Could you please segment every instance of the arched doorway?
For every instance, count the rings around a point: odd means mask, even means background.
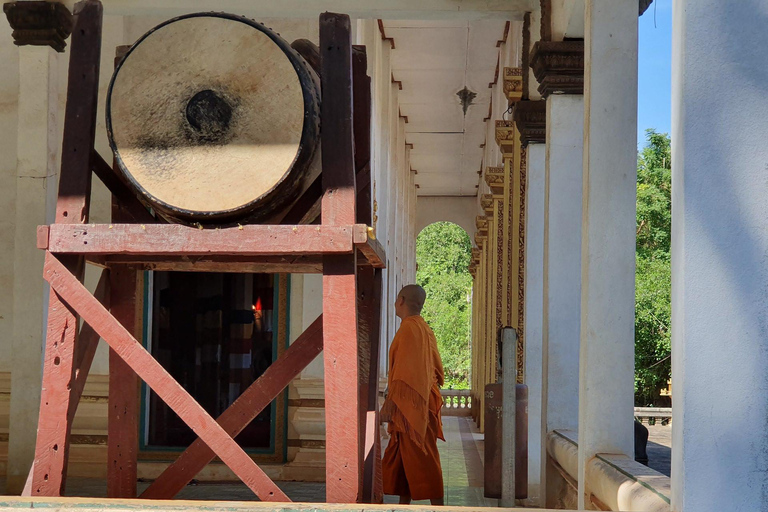
[[[422,315],[434,331],[436,336],[445,371],[445,388],[460,389],[468,389],[470,380],[471,356],[471,318],[472,278],[468,270],[471,257],[471,243],[468,233],[460,226],[450,222],[435,222],[425,227],[417,236],[416,247],[417,272],[416,281],[427,291],[427,299]]]

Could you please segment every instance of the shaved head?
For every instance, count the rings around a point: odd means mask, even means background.
[[[421,286],[415,285],[407,285],[402,288],[398,295],[398,302],[401,297],[404,302],[405,307],[411,315],[419,315],[423,308],[426,298],[426,292]]]

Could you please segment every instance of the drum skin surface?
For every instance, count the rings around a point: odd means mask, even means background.
[[[295,197],[315,154],[319,140],[319,81],[316,74],[289,44],[264,25],[239,16],[214,13],[200,13],[172,19],[151,30],[132,46],[113,74],[107,97],[107,128],[110,143],[120,171],[142,200],[168,220],[191,224],[224,224],[242,221],[257,221],[267,216]]]

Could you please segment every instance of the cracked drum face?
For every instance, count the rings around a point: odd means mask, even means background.
[[[237,16],[214,14],[196,14],[170,20],[147,33],[131,48],[114,73],[107,97],[107,123],[110,142],[122,173],[144,201],[169,220],[191,223],[225,223],[244,218],[257,219],[265,217],[294,196],[317,147],[319,128],[319,89],[317,77],[302,58],[278,35],[259,23]]]

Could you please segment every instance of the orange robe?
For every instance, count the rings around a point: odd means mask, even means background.
[[[444,494],[441,464],[437,446],[437,439],[444,440],[441,418],[442,397],[439,390],[444,380],[443,369],[434,334],[421,316],[411,316],[404,319],[395,336],[389,352],[390,360],[388,395],[382,409],[382,418],[388,422],[388,430],[391,437],[382,459],[384,494],[410,496],[413,500],[442,499]]]

